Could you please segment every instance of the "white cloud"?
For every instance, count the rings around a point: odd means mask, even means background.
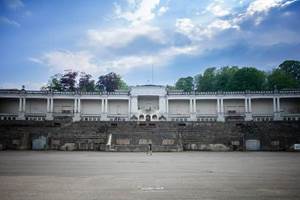
[[[228,20],[222,20],[218,19],[214,21],[209,25],[208,24],[207,31],[211,33],[210,34],[211,36],[214,32],[215,31],[220,31],[228,29],[239,29],[239,26],[235,24],[234,24]]]
[[[202,40],[206,38],[210,38],[214,36],[220,32],[229,29],[239,29],[238,25],[228,20],[226,20],[216,19],[209,24],[205,26],[199,24],[195,24],[191,19],[187,18],[183,18],[181,19],[177,19],[176,22],[175,27],[176,25],[176,31],[186,36],[192,40]]]
[[[300,0],[291,0],[289,1],[288,1],[282,4],[281,7],[285,7],[288,6],[293,3],[298,1]]]
[[[94,55],[89,52],[85,51],[72,52],[70,51],[54,51],[43,54],[41,57],[37,58],[28,58],[29,61],[34,62],[39,64],[43,64],[49,67],[51,71],[58,72],[60,72],[66,70],[83,71],[88,72],[94,74],[105,70],[98,67],[94,59]]]
[[[236,22],[240,22],[250,17],[254,18],[254,21],[255,25],[259,25],[264,19],[267,15],[271,9],[276,8],[286,7],[287,6],[299,0],[255,0],[249,4],[245,13],[240,14],[240,16],[235,19]]]
[[[24,3],[20,0],[6,0],[4,1],[6,5],[9,9],[16,10],[19,8],[24,7]]]
[[[251,2],[248,7],[247,10],[247,15],[251,15],[249,16],[259,13],[266,13],[272,8],[277,7],[283,4],[283,0],[256,0],[252,2]]]
[[[103,30],[99,30],[91,29],[87,31],[87,36],[90,44],[94,46],[120,48],[118,47],[123,47],[130,43],[131,42],[136,38],[142,36],[144,36],[156,42],[163,43],[164,43],[165,37],[158,27],[151,26],[147,25],[138,25],[134,26],[130,26],[125,28],[114,28]]]
[[[142,68],[149,67],[153,65],[156,67],[164,66],[168,64],[173,58],[179,55],[193,55],[199,51],[198,46],[186,46],[184,47],[169,47],[151,55],[133,56],[127,56],[116,58],[112,60],[107,61],[101,64],[101,65],[106,66],[110,66],[108,71],[114,71],[122,74],[126,73],[131,70],[138,68]]]
[[[168,11],[169,7],[163,6],[161,7],[160,7],[158,11],[158,15],[160,16],[164,14]]]
[[[209,12],[218,17],[222,17],[230,14],[231,10],[225,5],[223,1],[217,0],[214,1],[207,6],[206,11]]]
[[[147,23],[148,22],[155,18],[156,14],[155,10],[159,7],[160,0],[131,0],[129,1],[128,1],[130,9],[131,8],[133,8],[129,11],[127,11],[123,12],[121,7],[117,4],[115,4],[116,9],[115,13],[119,19],[120,18],[124,19],[128,21],[132,24],[134,25]]]
[[[155,53],[151,54],[139,55],[135,55],[116,57],[109,60],[105,60],[105,58],[97,60],[95,56],[89,52],[79,51],[80,52],[62,51],[54,51],[43,54],[40,58],[28,58],[29,61],[40,64],[46,65],[51,71],[56,72],[61,72],[65,70],[82,71],[89,73],[95,76],[113,71],[120,74],[124,74],[134,69],[148,67],[152,65],[159,66],[164,66],[171,60],[175,57],[179,55],[191,55],[195,54],[198,50],[198,46],[187,46],[183,47],[173,47],[167,48]]]
[[[17,27],[18,27],[22,26],[17,22],[13,20],[9,19],[6,17],[0,17],[0,22],[1,24],[5,24]]]
[[[43,64],[43,61],[41,59],[32,57],[29,57],[28,60],[34,63],[41,64]]]

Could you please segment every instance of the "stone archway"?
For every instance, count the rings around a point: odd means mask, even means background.
[[[139,118],[139,120],[143,121],[144,119],[144,115],[140,115]]]
[[[151,116],[150,115],[146,115],[146,121],[151,121]]]
[[[153,115],[152,118],[152,120],[156,121],[157,119],[157,115]]]

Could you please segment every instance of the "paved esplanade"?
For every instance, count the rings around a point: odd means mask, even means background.
[[[155,153],[151,156],[147,156],[143,153],[114,153],[92,152],[0,152],[0,200],[13,199],[44,200],[53,199],[76,200],[121,199],[206,199],[300,199],[300,153],[245,152],[229,153],[199,152],[165,153]]]

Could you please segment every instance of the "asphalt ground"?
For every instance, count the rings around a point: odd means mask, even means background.
[[[155,153],[149,157],[145,153],[89,152],[70,152],[48,151],[44,152],[22,151],[1,151],[0,156],[0,199],[51,200],[57,199],[70,200],[96,200],[101,199],[105,200],[128,199],[168,199],[172,200],[197,199],[205,200],[220,199],[237,200],[246,199],[281,199],[300,199],[300,153],[274,152],[191,152],[169,153]]]

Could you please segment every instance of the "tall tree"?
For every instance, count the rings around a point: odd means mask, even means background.
[[[189,77],[191,76],[183,78],[178,79],[175,85],[175,88],[179,90],[183,90],[185,92],[190,92],[194,90],[194,82],[193,84],[194,80],[193,77]]]
[[[60,80],[60,81],[63,91],[75,91],[76,87],[76,78],[78,74],[78,72],[68,72],[64,73]]]
[[[126,83],[126,82],[122,80],[120,76],[118,77],[120,78],[118,84],[118,89],[121,90],[128,90],[129,88],[129,87]]]
[[[61,80],[62,74],[58,74],[60,73],[56,74],[50,77],[50,78],[46,87],[47,90],[52,91],[63,91],[62,85],[61,84]]]
[[[294,79],[298,82],[298,88],[300,85],[300,61],[291,60],[288,60],[284,61],[284,62],[280,64],[278,68],[283,71]]]
[[[97,87],[100,91],[114,92],[115,90],[119,89],[121,77],[115,73],[113,72],[112,72],[105,75],[103,75],[98,78]]]
[[[266,76],[265,72],[264,72],[252,67],[245,67],[240,69],[234,74],[234,75],[230,83],[230,88],[235,91],[256,90],[264,90],[266,85]]]
[[[238,67],[234,66],[230,67],[228,66],[217,70],[215,79],[215,89],[218,91],[228,91],[232,90],[232,88],[231,83],[234,76],[239,69]]]
[[[215,91],[216,89],[215,85],[216,79],[216,68],[207,68],[204,72],[202,76],[202,74],[196,75],[195,80],[196,86],[196,90],[199,91]]]
[[[270,75],[268,77],[268,85],[269,89],[273,90],[274,89],[279,89],[277,90],[284,89],[289,89],[296,88],[297,86],[297,82],[291,75],[284,72],[283,70],[279,69],[274,69]]]
[[[95,91],[95,82],[96,81],[92,80],[92,76],[91,75],[84,72],[81,72],[80,75],[79,83],[78,86],[80,91],[88,92],[92,92]]]

